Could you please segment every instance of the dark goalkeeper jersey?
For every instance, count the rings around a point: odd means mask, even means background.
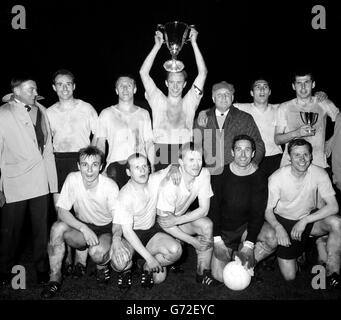
[[[246,240],[255,242],[264,222],[264,215],[266,207],[268,194],[267,183],[267,179],[262,172],[258,170],[252,174],[247,176],[238,176],[231,172],[229,164],[224,167],[224,172],[220,175],[218,193],[215,201],[219,201],[218,208],[210,217],[214,224],[214,236],[221,235],[221,230],[231,231],[237,229],[247,222],[247,236]]]

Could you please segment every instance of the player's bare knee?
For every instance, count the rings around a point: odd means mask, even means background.
[[[97,246],[91,246],[89,249],[89,255],[95,263],[99,264],[104,262],[103,261],[105,260],[105,255],[106,257],[107,252],[104,248],[99,245],[95,245]]]
[[[169,245],[169,250],[170,254],[177,255],[181,255],[182,253],[182,248],[181,244],[177,241],[174,241],[170,247]]]
[[[181,257],[182,253],[182,247],[180,243],[178,241],[174,241],[168,248],[168,260],[172,261],[176,261],[177,260]]]
[[[213,233],[213,224],[212,220],[207,217],[204,217],[200,219],[200,234],[209,238],[211,238]]]
[[[77,250],[83,250],[87,247],[80,247],[80,245],[78,241],[74,238],[74,234],[71,232],[65,232],[63,236],[63,238],[67,244],[73,248],[77,248]]]
[[[330,227],[332,233],[339,235],[341,238],[341,218],[339,216],[335,215],[329,217],[328,218],[327,222]]]
[[[266,231],[265,236],[265,243],[272,249],[276,248],[278,244],[276,235],[275,230],[271,228],[270,230],[270,228]]]
[[[61,244],[59,243],[63,242],[63,237],[65,232],[68,228],[67,224],[63,223],[65,222],[57,221],[52,225],[50,233],[50,242],[52,245],[57,244]]]

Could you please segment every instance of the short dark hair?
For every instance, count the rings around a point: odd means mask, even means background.
[[[266,82],[269,88],[271,87],[270,82],[266,79],[264,77],[260,77],[256,79],[252,82],[251,86],[251,90],[253,90],[256,83],[261,81],[262,82]]]
[[[103,165],[105,156],[104,154],[99,148],[95,146],[90,145],[86,147],[79,150],[78,164],[79,163],[80,163],[81,158],[85,157],[86,158],[92,156],[99,156],[101,161],[101,165],[102,163]]]
[[[179,151],[179,159],[183,159],[185,155],[188,151],[196,151],[203,155],[203,150],[201,145],[197,143],[191,142],[189,142],[182,145]]]
[[[115,89],[117,86],[117,84],[120,78],[126,77],[132,79],[134,83],[135,87],[136,85],[136,80],[133,74],[129,73],[121,73],[121,75],[120,73],[116,79],[115,84]]]
[[[249,141],[251,145],[252,151],[256,151],[256,147],[254,139],[248,135],[244,134],[242,134],[234,137],[232,143],[232,150],[234,150],[236,143],[237,142],[241,140],[245,140]]]
[[[23,83],[27,81],[36,81],[33,78],[27,75],[22,75],[24,76],[17,76],[12,78],[10,84],[12,92],[14,89],[15,88],[19,86]]]
[[[313,149],[311,143],[304,139],[300,138],[297,139],[294,139],[289,142],[288,145],[288,154],[290,155],[293,148],[297,146],[308,146],[308,150],[311,155]]]
[[[148,160],[146,156],[140,153],[134,153],[132,154],[128,157],[126,165],[126,169],[130,169],[130,161],[134,159],[143,158],[145,158],[147,160],[147,164],[148,164]]]
[[[296,82],[296,78],[299,77],[310,76],[312,83],[314,80],[315,82],[314,77],[311,71],[309,70],[301,69],[303,70],[298,70],[294,71],[293,75],[292,76],[292,83],[295,83]]]
[[[186,82],[188,77],[188,75],[186,71],[184,70],[177,72],[171,72],[167,71],[166,78],[167,82],[169,78],[170,73],[171,74],[176,73],[182,73],[184,77],[184,81]]]
[[[66,69],[60,69],[56,71],[53,75],[52,81],[54,85],[55,84],[55,80],[57,76],[62,75],[69,76],[74,84],[75,82],[75,78],[74,74],[70,71]]]

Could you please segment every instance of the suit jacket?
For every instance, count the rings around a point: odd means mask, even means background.
[[[262,161],[265,153],[265,146],[257,126],[251,115],[238,109],[232,105],[225,119],[225,121],[221,131],[220,129],[215,114],[215,106],[207,111],[207,115],[208,119],[206,127],[202,127],[198,125],[197,121],[195,122],[194,141],[203,144],[205,165],[210,169],[211,174],[222,174],[224,165],[228,164],[233,161],[231,151],[233,139],[236,135],[247,134],[255,140],[256,148],[256,152],[253,161],[258,164]]]
[[[1,171],[0,190],[3,190],[8,203],[25,200],[47,194],[50,192],[57,192],[57,175],[51,137],[51,132],[45,108],[36,101],[36,105],[42,113],[42,119],[41,123],[44,136],[44,148],[42,154],[38,147],[34,126],[28,113],[22,105],[11,98],[8,102],[0,107],[0,167]]]

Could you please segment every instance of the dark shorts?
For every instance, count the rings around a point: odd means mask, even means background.
[[[128,182],[129,178],[127,174],[126,173],[126,161],[121,161],[117,162],[113,162],[109,164],[106,170],[107,176],[115,181],[120,189]]]
[[[278,244],[277,251],[277,257],[284,259],[295,259],[302,255],[305,249],[306,244],[310,234],[313,227],[313,223],[307,224],[305,229],[301,237],[301,241],[293,240],[290,235],[292,229],[298,220],[290,220],[282,217],[277,214],[274,215],[278,221],[284,228],[287,232],[290,239],[291,244],[289,247],[285,247]]]
[[[233,230],[222,230],[221,233],[222,240],[224,241],[225,245],[227,248],[231,248],[233,250],[238,250],[239,244],[240,246],[242,236],[245,231],[246,231],[247,227],[247,223]]]
[[[180,144],[163,144],[155,143],[155,171],[158,171],[165,168],[170,164],[177,164],[178,162],[179,155],[179,151],[182,145]]]
[[[85,224],[95,233],[97,237],[101,236],[103,234],[107,233],[111,234],[112,232],[112,223],[106,224],[108,225],[99,226],[89,223],[82,222]]]
[[[149,229],[145,230],[134,230],[136,234],[144,246],[146,246],[151,238],[156,234],[160,232],[164,232],[157,222]]]
[[[67,176],[70,172],[74,172],[79,170],[77,164],[79,156],[78,152],[67,152],[63,153],[59,152],[54,152],[55,158],[57,172],[58,182],[58,193],[60,193],[63,185]]]

